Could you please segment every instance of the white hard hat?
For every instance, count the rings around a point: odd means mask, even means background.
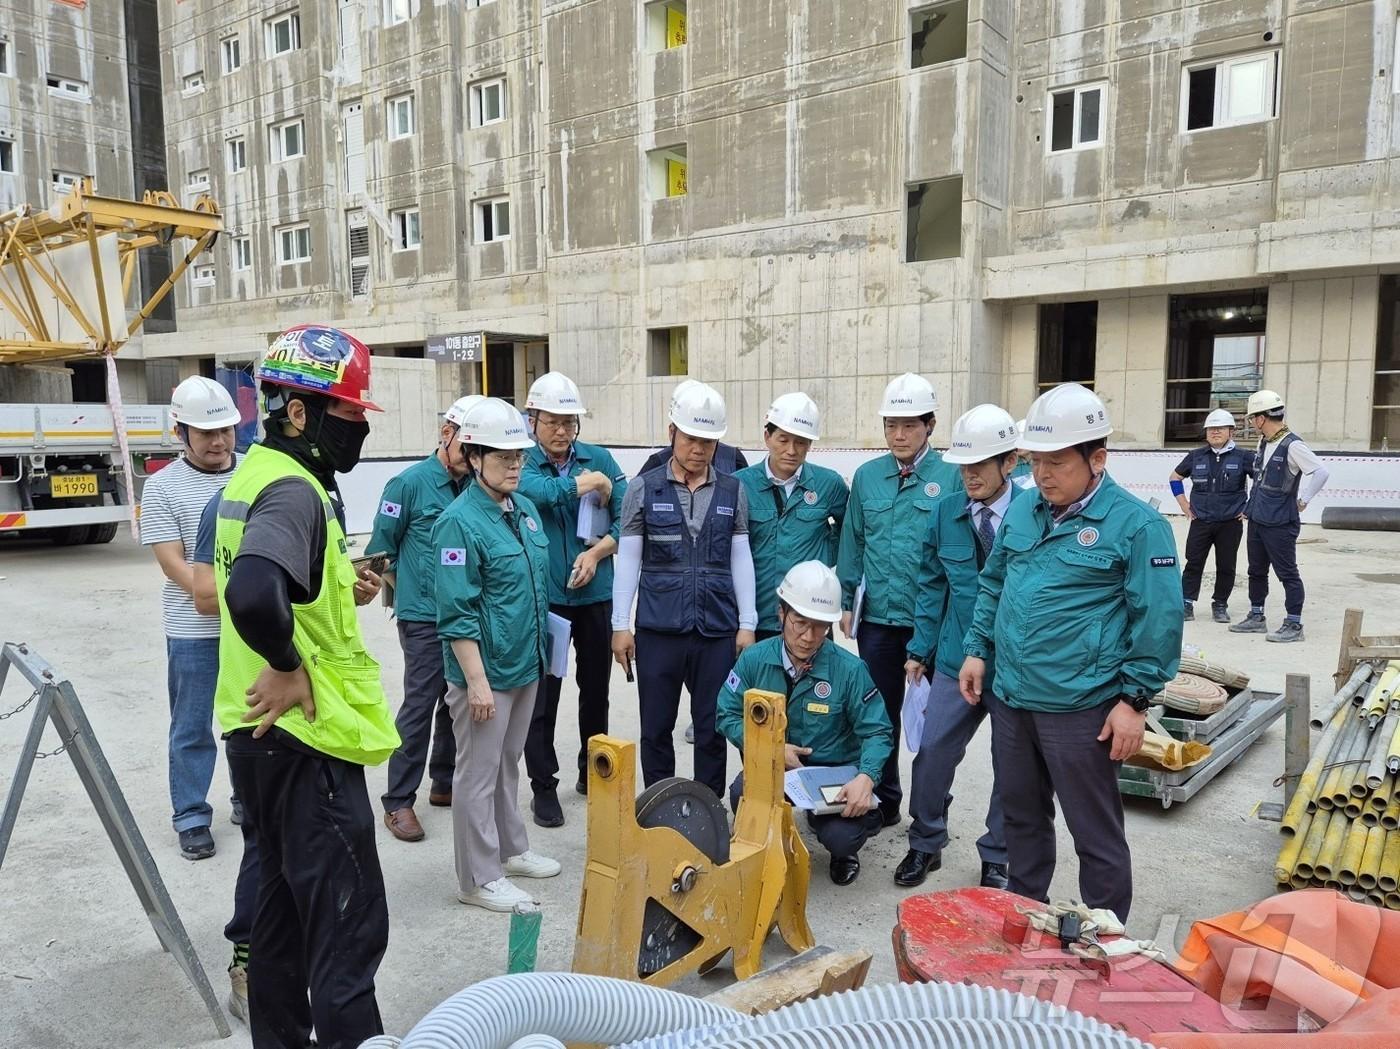
[[[1024,431],[1018,445],[1020,449],[1033,452],[1053,452],[1109,436],[1113,429],[1108,413],[1101,399],[1091,391],[1078,383],[1065,383],[1049,390],[1036,399],[1027,412]]]
[[[1203,429],[1207,429],[1219,427],[1227,427],[1233,430],[1236,426],[1236,422],[1232,414],[1227,409],[1217,408],[1208,414],[1203,425]]]
[[[217,430],[239,425],[242,416],[228,391],[215,380],[201,376],[193,376],[180,383],[172,393],[169,409],[171,421],[201,430]]]
[[[996,405],[988,403],[976,406],[958,418],[953,425],[949,449],[942,457],[945,462],[956,464],[974,464],[1016,450],[1019,436],[1016,422],[1008,412]]]
[[[536,410],[558,415],[568,415],[583,416],[585,412],[578,387],[572,379],[560,372],[552,371],[539,377],[529,389],[525,406],[527,411]]]
[[[474,405],[485,399],[484,395],[478,394],[470,394],[456,400],[443,415],[444,422],[460,427],[467,411]]]
[[[674,412],[677,401],[682,395],[693,388],[702,387],[706,385],[697,380],[688,378],[677,384],[673,390],[670,401],[668,405],[668,415]]]
[[[1261,390],[1250,395],[1247,405],[1247,415],[1251,416],[1271,412],[1285,407],[1285,403],[1277,392],[1270,390]]]
[[[812,560],[794,565],[786,574],[776,591],[778,597],[794,611],[809,619],[831,623],[839,622],[841,615],[842,588],[834,570],[820,561]]]
[[[722,396],[712,388],[702,383],[696,382],[685,389],[678,389],[673,401],[670,413],[670,422],[683,432],[695,438],[721,440],[727,432],[727,410]]]
[[[534,444],[518,411],[504,400],[492,397],[484,397],[469,408],[460,424],[459,439],[463,444],[480,445],[503,450],[532,448]]]
[[[820,437],[820,412],[814,401],[804,393],[794,392],[781,395],[774,400],[765,417],[765,424],[770,424],[793,435],[815,441]]]
[[[886,386],[879,415],[883,417],[920,417],[927,414],[936,413],[937,407],[935,392],[931,383],[921,376],[911,373],[906,373],[893,380]]]

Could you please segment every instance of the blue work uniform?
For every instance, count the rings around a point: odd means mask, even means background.
[[[742,652],[719,693],[716,720],[719,731],[743,753],[743,693],[750,688],[785,694],[787,718],[786,743],[812,749],[803,764],[814,766],[852,765],[877,783],[893,747],[893,732],[877,689],[862,661],[830,640],[825,640],[804,672],[792,666],[780,636],[761,641]],[[872,829],[864,817],[848,819],[837,815],[809,816],[809,823],[824,847],[835,857],[855,856]],[[731,806],[736,809],[742,788],[742,774],[731,786]]]
[[[789,568],[812,559],[835,568],[841,527],[850,493],[843,479],[835,471],[806,462],[799,469],[789,494],[784,485],[769,476],[766,462],[740,470],[736,476],[748,491],[750,540],[755,569],[759,637],[772,636],[779,631],[776,591]]]
[[[1174,473],[1190,481],[1190,504],[1192,516],[1185,545],[1185,565],[1182,578],[1184,600],[1193,603],[1197,598],[1206,561],[1213,548],[1216,568],[1212,605],[1224,608],[1235,585],[1238,549],[1243,535],[1242,515],[1248,495],[1248,483],[1254,472],[1254,455],[1231,442],[1218,451],[1208,445],[1191,450],[1175,468]]]
[[[1300,620],[1306,595],[1296,560],[1296,546],[1301,527],[1298,499],[1303,473],[1289,470],[1289,447],[1301,439],[1285,428],[1276,435],[1273,442],[1276,446],[1266,459],[1266,450],[1271,442],[1261,437],[1254,458],[1254,484],[1244,513],[1248,521],[1247,552],[1250,602],[1252,607],[1262,610],[1268,595],[1270,567],[1274,571],[1284,589],[1286,615]]]
[[[971,622],[979,590],[979,577],[1007,511],[1026,491],[1009,479],[1002,494],[987,507],[952,497],[940,501],[932,511],[921,558],[914,633],[907,656],[925,665],[929,688],[922,738],[912,744],[916,749],[911,776],[909,848],[938,855],[949,840],[947,821],[955,772],[980,724],[999,703],[994,687],[992,663],[988,662],[981,703],[974,706],[962,699],[957,681],[964,658],[963,638]],[[976,843],[983,863],[1007,864],[1001,797],[993,752],[993,784],[989,800],[984,833]],[[988,509],[986,525],[981,520]]]
[[[877,788],[882,816],[891,823],[898,819],[902,797],[898,766],[906,652],[913,635],[914,605],[920,554],[932,509],[941,497],[964,492],[958,467],[944,462],[939,452],[929,448],[911,468],[902,468],[889,452],[861,465],[855,472],[839,545],[837,571],[843,589],[843,610],[852,610],[855,594],[863,579],[866,588],[857,633],[857,646],[882,694],[894,734],[894,748]]]
[[[580,745],[577,757],[578,783],[586,784],[587,739],[608,732],[611,665],[611,597],[613,582],[613,557],[599,561],[593,579],[583,586],[571,589],[568,584],[575,560],[588,548],[578,534],[579,495],[576,477],[589,470],[603,473],[614,483],[608,506],[611,525],[607,533],[615,542],[619,537],[621,510],[627,486],[626,476],[607,449],[575,440],[565,463],[557,464],[538,444],[527,452],[518,490],[538,508],[549,544],[549,610],[570,622],[579,694],[578,722]],[[548,674],[536,702],[524,753],[526,768],[535,794],[557,790],[559,766],[554,740],[562,680]]]
[[[1089,907],[1107,907],[1125,921],[1132,901],[1132,871],[1110,742],[1096,740],[1108,715],[1123,695],[1156,695],[1177,672],[1181,648],[1180,578],[1172,529],[1159,513],[1121,488],[1105,472],[1092,490],[1058,516],[1037,491],[1013,502],[981,575],[972,624],[963,640],[966,654],[995,662],[1000,703],[992,713],[1009,861],[1010,891],[1045,901],[1055,866],[1054,799],[1057,795],[1079,856],[1081,897]]]
[[[403,699],[395,719],[402,743],[389,759],[386,790],[380,799],[386,813],[413,807],[427,762],[432,794],[439,799],[450,795],[455,762],[455,746],[450,712],[445,701],[446,688],[433,582],[436,558],[431,535],[438,518],[459,494],[460,485],[434,453],[389,480],[383,491],[365,554],[384,554],[394,575],[394,605],[397,629],[404,658]]]

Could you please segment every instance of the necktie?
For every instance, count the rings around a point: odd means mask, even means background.
[[[980,518],[978,528],[978,534],[985,552],[990,553],[995,541],[995,529],[992,522],[992,511],[990,507],[983,506],[980,511]]]

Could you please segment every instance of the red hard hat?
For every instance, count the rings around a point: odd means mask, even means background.
[[[368,399],[370,378],[371,356],[368,347],[344,331],[331,327],[315,325],[300,325],[290,329],[277,338],[257,367],[256,380],[326,396],[373,411],[384,410]]]

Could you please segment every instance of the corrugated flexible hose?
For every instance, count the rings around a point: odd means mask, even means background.
[[[957,1019],[922,1018],[845,1024],[827,1028],[763,1033],[714,1044],[706,1049],[913,1049],[1089,1049],[1151,1049],[1139,1040],[1107,1028],[1101,1031],[1068,1028],[1052,1023],[1027,1023],[997,1019]]]

